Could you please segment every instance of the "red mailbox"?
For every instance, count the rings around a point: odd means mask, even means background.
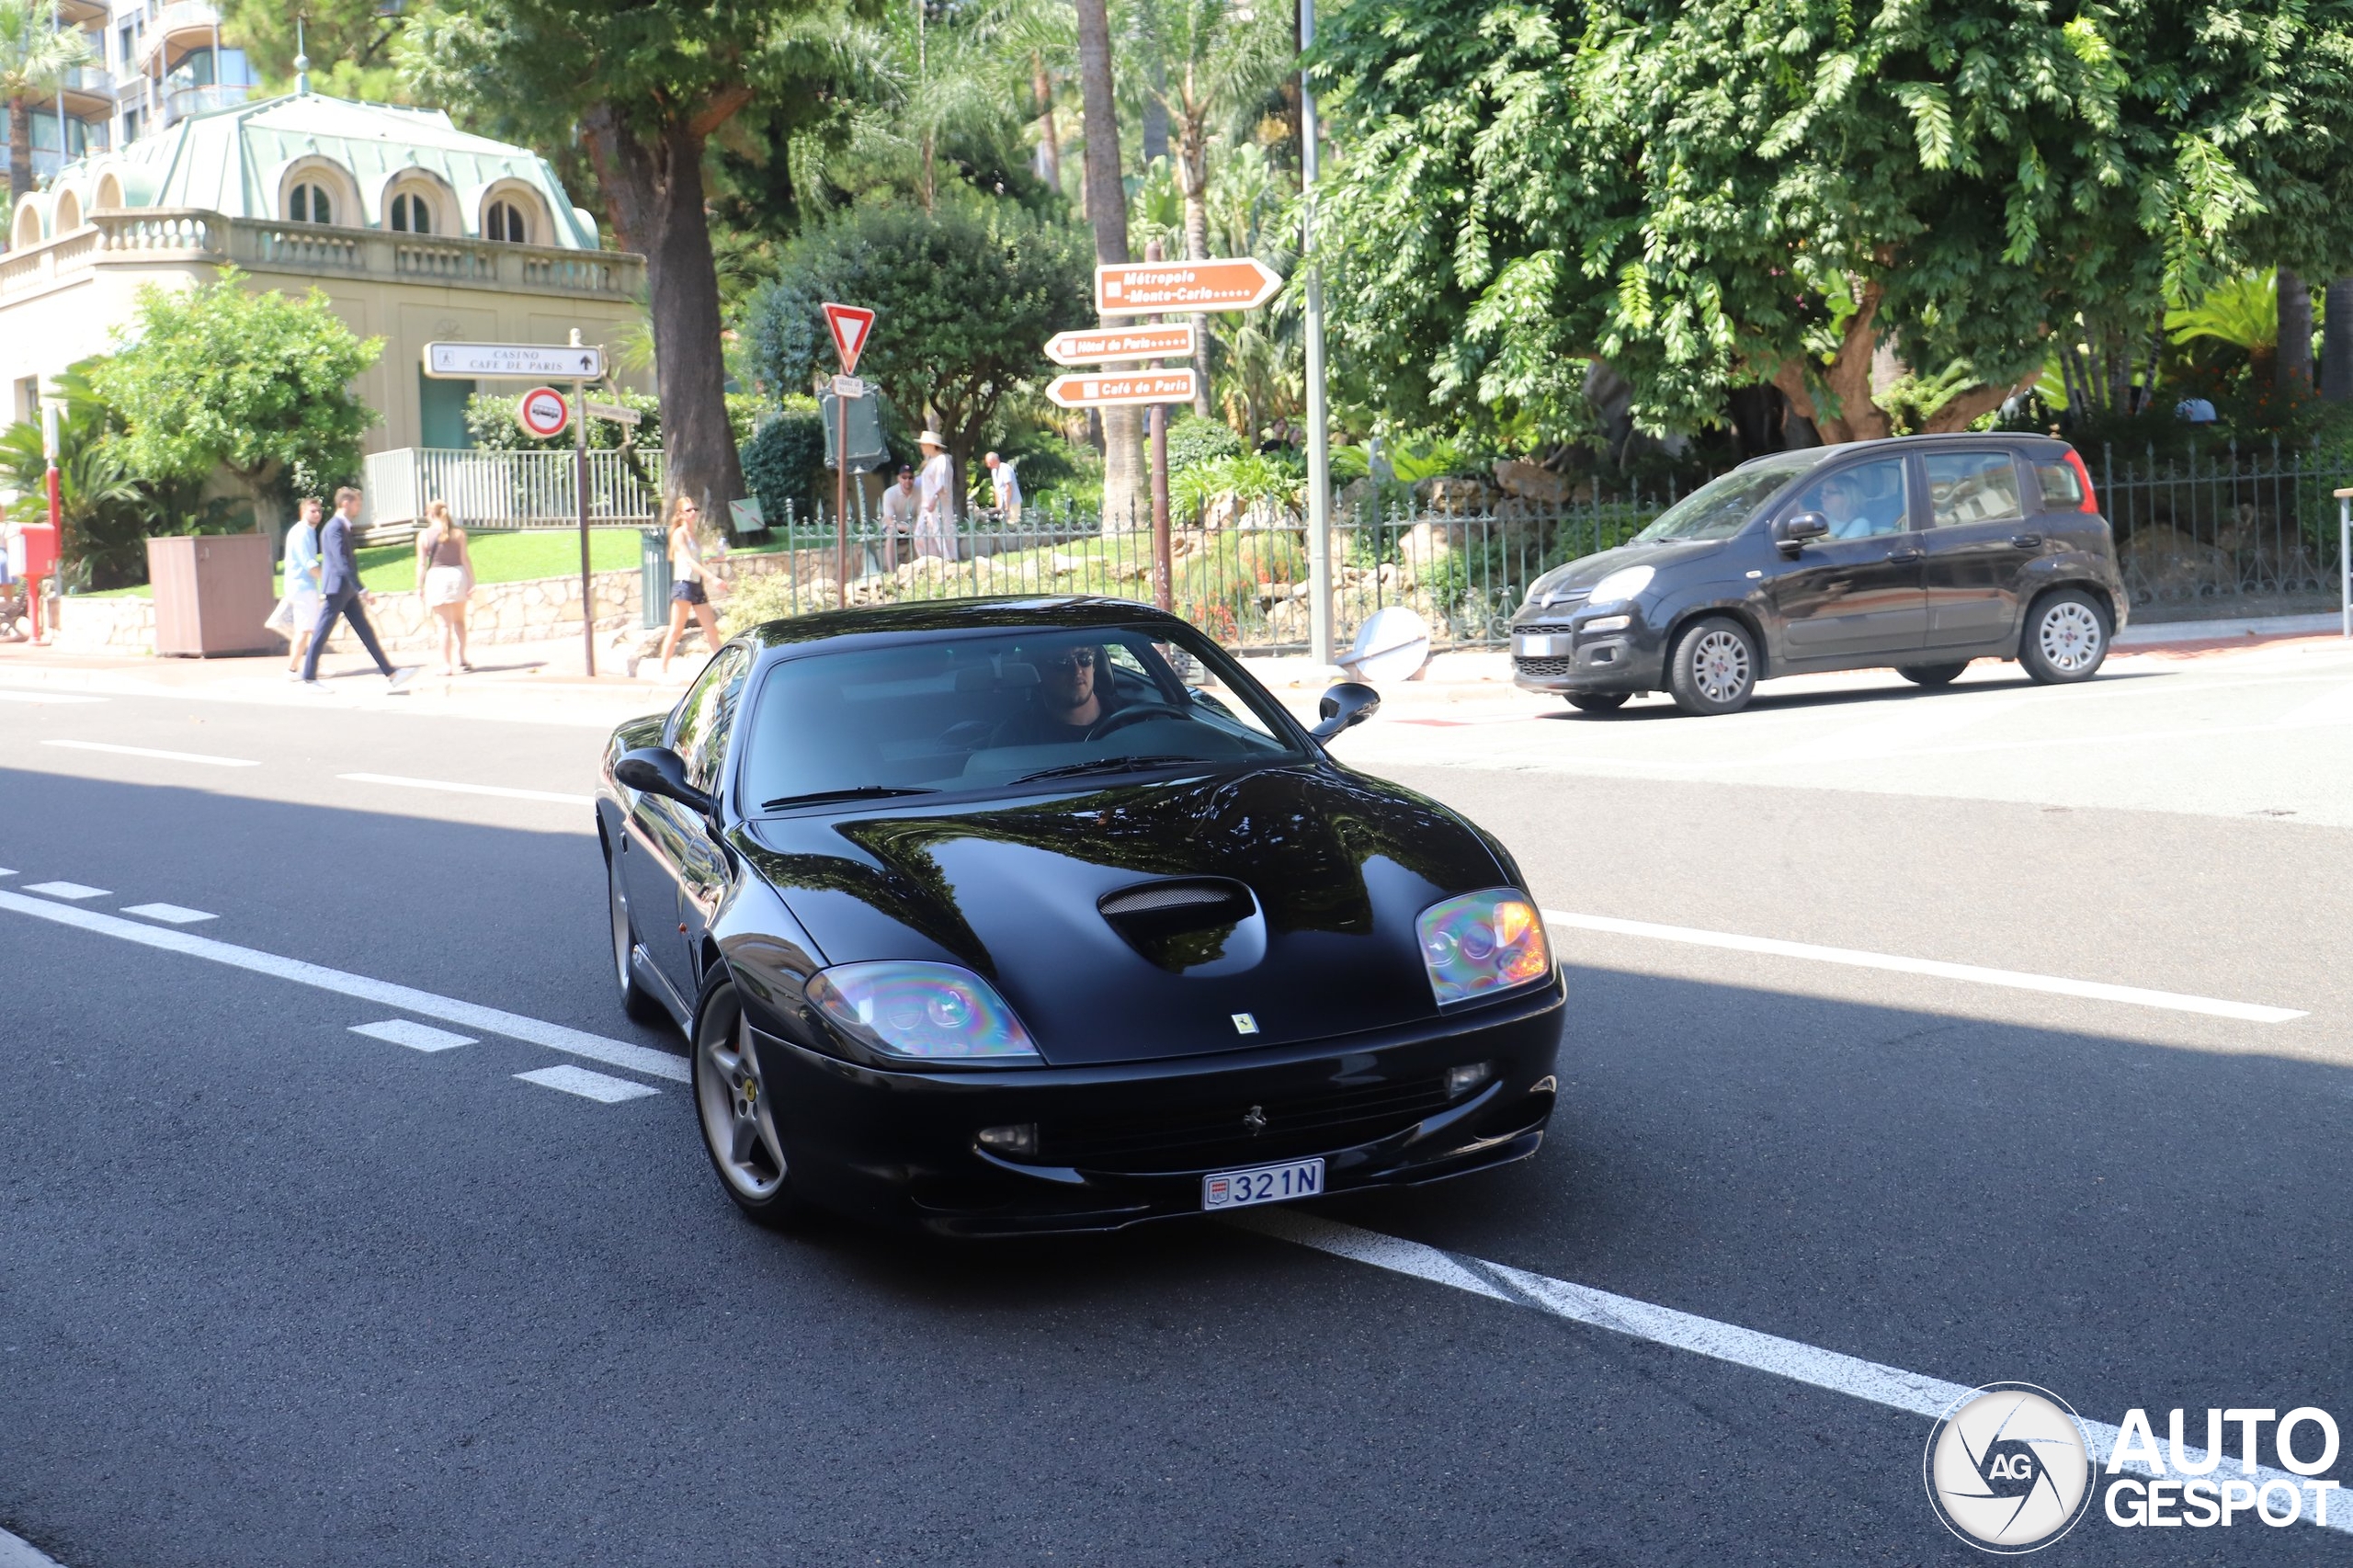
[[[45,522],[23,524],[18,531],[22,540],[22,561],[14,560],[17,551],[11,551],[11,572],[25,583],[33,639],[38,642],[42,634],[41,604],[43,580],[57,574],[59,559],[59,529]]]

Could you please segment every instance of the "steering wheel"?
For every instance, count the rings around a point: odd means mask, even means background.
[[[1120,708],[1098,719],[1088,730],[1086,740],[1096,740],[1151,718],[1168,717],[1189,719],[1191,715],[1176,706],[1164,702],[1147,701]]]

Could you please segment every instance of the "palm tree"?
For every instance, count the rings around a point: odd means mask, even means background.
[[[1126,199],[1119,151],[1119,120],[1110,27],[1105,0],[1074,0],[1082,104],[1085,203],[1099,266],[1123,264],[1130,260]],[[1128,406],[1101,409],[1106,457],[1103,528],[1131,526],[1142,490],[1142,422],[1136,410]]]
[[[9,143],[8,179],[10,211],[33,185],[31,146],[33,105],[58,93],[67,73],[95,59],[86,37],[79,28],[55,28],[41,0],[0,0],[0,97],[6,100]],[[61,124],[61,156],[63,149],[63,129]]]
[[[1209,142],[1214,121],[1230,119],[1258,101],[1282,74],[1291,53],[1282,7],[1237,7],[1229,0],[1147,0],[1140,18],[1143,40],[1155,68],[1147,74],[1148,94],[1165,109],[1174,139],[1174,172],[1184,206],[1185,255],[1193,261],[1209,259]],[[1194,315],[1197,415],[1209,414],[1208,318]]]

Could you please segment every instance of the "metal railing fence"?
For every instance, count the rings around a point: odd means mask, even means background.
[[[367,456],[362,487],[370,528],[419,524],[430,501],[444,501],[465,528],[492,530],[559,528],[576,526],[575,454],[570,450],[497,451],[404,448]],[[588,451],[588,508],[591,526],[649,525],[658,517],[665,461],[661,449]]]
[[[2201,454],[2194,445],[2163,455],[2153,442],[2137,454],[2104,447],[2097,472],[2099,504],[2117,533],[2120,568],[2136,606],[2166,606],[2211,599],[2222,614],[2260,597],[2279,601],[2336,597],[2342,562],[2335,490],[2353,484],[2353,457],[2273,444],[2246,451],[2233,443]]]

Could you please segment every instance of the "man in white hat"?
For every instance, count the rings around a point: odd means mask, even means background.
[[[952,495],[952,463],[939,433],[926,427],[917,438],[925,459],[917,481],[919,507],[915,543],[915,554],[938,556],[953,562],[957,557]]]

